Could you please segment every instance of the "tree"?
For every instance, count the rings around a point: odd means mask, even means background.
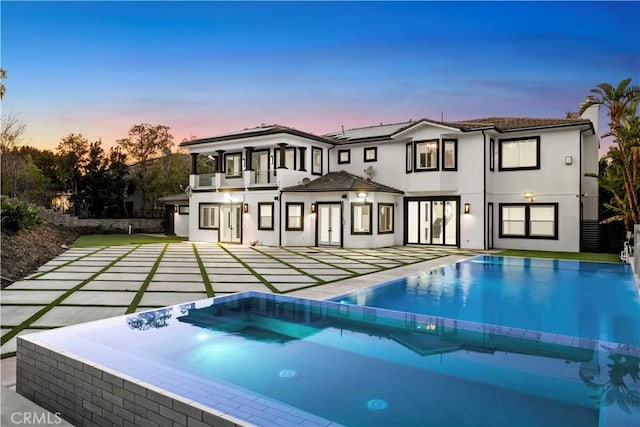
[[[57,147],[57,153],[60,158],[60,174],[62,184],[68,189],[72,189],[73,210],[75,215],[79,200],[78,195],[78,183],[80,179],[84,174],[88,160],[89,146],[89,141],[80,134],[74,134],[72,133],[62,138]]]
[[[148,198],[147,194],[152,183],[147,179],[146,175],[150,165],[150,161],[154,158],[170,154],[173,143],[173,137],[168,126],[162,125],[153,126],[147,123],[132,125],[129,131],[129,137],[117,141],[118,146],[127,154],[128,158],[136,163],[134,167],[137,185],[142,194],[142,209],[144,210]]]
[[[0,83],[0,99],[4,99],[3,98],[6,92],[6,89],[3,83]],[[5,79],[6,77],[6,71],[2,68],[0,68],[0,80]]]
[[[638,123],[637,106],[640,99],[640,86],[630,86],[632,78],[627,78],[614,87],[606,83],[601,83],[595,88],[590,91],[596,95],[590,97],[581,105],[580,114],[592,105],[602,105],[607,108],[609,119],[609,131],[601,137],[613,137],[616,146],[610,150],[607,156],[609,160],[609,168],[614,168],[607,174],[599,179],[599,184],[612,188],[606,188],[615,195],[615,203],[610,204],[624,222],[626,231],[631,231],[634,224],[640,223],[639,169],[640,165],[638,153],[640,142],[640,123]]]
[[[25,166],[25,161],[21,158],[16,149],[21,142],[22,136],[25,130],[25,126],[14,114],[2,115],[0,134],[0,163],[2,183],[2,194],[8,195],[15,198],[18,185],[18,176],[20,172]]]
[[[164,196],[182,192],[180,185],[188,185],[190,170],[190,158],[188,154],[178,153],[173,153],[156,160],[150,164],[146,176],[147,185],[146,202],[153,206],[158,198]]]

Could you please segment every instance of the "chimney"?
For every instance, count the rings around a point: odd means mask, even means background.
[[[600,104],[594,104],[589,107],[581,114],[581,118],[591,120],[592,123],[595,130],[595,134],[599,137],[599,114]],[[587,96],[584,103],[593,101],[594,97],[592,96]]]

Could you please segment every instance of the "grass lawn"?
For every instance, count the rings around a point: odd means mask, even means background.
[[[84,247],[90,247],[113,246],[135,244],[162,243],[174,243],[188,240],[184,237],[166,236],[154,236],[139,234],[97,234],[82,236],[70,245],[75,248]]]
[[[538,258],[544,258],[565,259],[587,261],[617,262],[621,262],[618,254],[602,253],[594,253],[582,252],[578,253],[564,252],[534,251],[518,250],[504,250],[496,255],[507,256],[527,257]]]

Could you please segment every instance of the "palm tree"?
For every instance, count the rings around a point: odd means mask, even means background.
[[[638,152],[640,144],[640,129],[637,114],[637,107],[640,100],[640,86],[630,86],[631,78],[623,79],[616,87],[606,83],[600,83],[591,91],[596,96],[590,96],[581,106],[580,111],[581,115],[588,107],[595,105],[603,105],[608,109],[609,123],[609,131],[601,137],[613,136],[617,151],[610,150],[612,167],[619,168],[622,187],[618,193],[624,193],[623,206],[619,206],[622,212],[626,231],[631,231],[633,224],[640,223],[639,193],[640,185],[638,171],[640,167]]]

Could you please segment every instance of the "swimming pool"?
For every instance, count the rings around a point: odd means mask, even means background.
[[[640,299],[629,264],[622,264],[490,256],[479,256],[473,258],[343,296],[333,299],[341,302],[431,315],[464,320],[636,345],[640,345]]]
[[[640,414],[630,402],[640,393],[640,384],[632,379],[640,361],[639,347],[395,311],[252,292],[248,292],[18,337],[18,391],[50,410],[57,411],[77,424],[165,422],[212,424],[224,420],[238,424],[277,425],[354,425],[387,426],[446,425],[615,426],[632,424]]]

